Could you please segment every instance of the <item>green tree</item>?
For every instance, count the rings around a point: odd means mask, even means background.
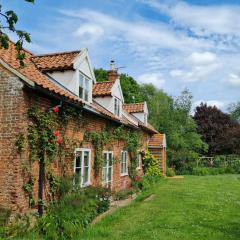
[[[0,47],[3,48],[8,49],[10,40],[7,32],[12,32],[16,35],[18,40],[16,41],[15,46],[15,47],[17,51],[17,55],[16,57],[19,61],[21,66],[25,65],[24,64],[25,53],[22,50],[24,41],[28,42],[29,44],[31,41],[30,34],[22,30],[16,29],[16,25],[18,21],[18,17],[16,13],[12,10],[4,11],[2,9],[2,5],[0,5]],[[34,3],[34,0],[24,0],[27,2]]]

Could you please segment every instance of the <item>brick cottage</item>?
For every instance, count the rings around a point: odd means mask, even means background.
[[[73,119],[61,130],[68,139],[75,141],[74,149],[66,144],[65,149],[65,154],[60,161],[64,161],[64,168],[60,167],[59,158],[51,163],[55,175],[72,175],[80,172],[80,178],[78,184],[82,187],[90,185],[107,185],[116,191],[129,187],[131,183],[129,175],[130,158],[128,152],[124,149],[125,144],[123,140],[113,140],[105,145],[102,153],[104,161],[100,176],[96,176],[93,169],[96,156],[95,145],[90,141],[84,140],[85,132],[102,132],[106,129],[111,132],[120,127],[141,134],[141,143],[136,169],[142,176],[142,153],[148,148],[155,156],[164,175],[166,170],[166,142],[165,135],[157,132],[148,122],[148,109],[146,103],[125,104],[120,84],[119,76],[113,62],[108,73],[108,80],[97,84],[87,50],[40,55],[35,55],[24,49],[26,55],[24,67],[20,67],[19,63],[16,59],[15,45],[11,42],[8,50],[0,49],[0,207],[11,209],[13,213],[26,212],[29,208],[29,197],[23,187],[26,182],[26,177],[24,173],[26,165],[31,165],[30,171],[35,180],[33,186],[33,198],[37,203],[39,187],[39,165],[38,161],[30,163],[30,148],[27,140],[30,122],[28,110],[34,106],[44,110],[51,109],[56,106],[60,108],[67,105],[82,114],[80,122]],[[19,152],[16,145],[19,136],[26,140],[23,149]],[[49,198],[46,185],[44,191],[45,198]],[[118,161],[111,161],[118,158]]]

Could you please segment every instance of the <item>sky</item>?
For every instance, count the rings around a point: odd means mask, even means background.
[[[3,10],[13,9],[18,14],[19,20],[17,27],[31,33],[32,44],[24,46],[34,53],[39,54],[52,52],[74,50],[84,48],[88,48],[93,67],[108,69],[110,60],[115,60],[118,67],[122,67],[119,71],[131,75],[140,83],[151,83],[173,96],[177,96],[187,87],[193,95],[193,105],[196,106],[202,102],[214,105],[226,111],[230,104],[240,101],[240,0],[191,0],[187,1],[175,0],[53,0],[36,0],[34,6],[22,0],[2,0]]]

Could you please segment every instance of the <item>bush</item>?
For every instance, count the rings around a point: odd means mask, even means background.
[[[159,164],[156,158],[148,151],[146,151],[146,153],[143,159],[143,169],[146,176],[153,176],[162,177],[162,175],[161,171],[159,167]]]
[[[161,180],[161,177],[154,175],[146,175],[142,177],[140,182],[139,184],[139,188],[142,190],[147,191],[145,190],[150,190],[153,186]]]
[[[168,177],[172,177],[176,175],[174,169],[172,168],[167,168],[166,173],[166,174]]]
[[[110,194],[109,190],[105,189],[94,188],[90,187],[91,188],[82,189],[78,191],[65,195],[59,202],[53,204],[48,208],[47,213],[39,220],[38,227],[40,234],[44,236],[45,239],[75,239],[77,235],[82,230],[99,214],[105,211],[109,208],[110,202]]]
[[[232,168],[218,168],[212,167],[214,168],[203,167],[199,167],[197,168],[193,168],[192,172],[189,174],[192,175],[202,176],[209,175],[215,175],[227,173],[236,173],[236,171]]]
[[[116,200],[122,200],[126,199],[135,192],[134,191],[133,189],[124,189],[126,190],[122,190],[120,191],[115,193],[113,197],[115,201]]]

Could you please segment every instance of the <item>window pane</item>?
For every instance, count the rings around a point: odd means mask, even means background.
[[[87,90],[85,90],[84,93],[84,100],[87,101],[88,101],[88,97],[89,95]]]
[[[78,154],[76,157],[75,167],[77,167],[75,168],[81,167],[81,152],[76,153]]]
[[[89,179],[88,178],[88,167],[84,167],[83,180],[83,184],[86,184],[87,183]]]
[[[83,89],[84,87],[84,77],[81,73],[79,76],[79,87],[80,85]]]
[[[113,157],[112,153],[109,153],[109,166],[112,166],[113,162]]]
[[[83,98],[83,92],[84,92],[82,87],[79,87],[79,97],[82,98]]]
[[[85,79],[85,89],[88,93],[89,91],[89,84],[90,86],[89,82],[90,80],[86,78]]]
[[[104,153],[104,160],[103,164],[106,168],[107,164],[107,153]]]
[[[108,170],[108,181],[111,181],[112,179],[112,167],[109,167]]]
[[[89,166],[89,153],[90,152],[86,151],[84,153],[84,166]]]
[[[81,168],[77,168],[76,170],[75,168],[75,177],[74,181],[76,185],[80,185],[81,183]]]

